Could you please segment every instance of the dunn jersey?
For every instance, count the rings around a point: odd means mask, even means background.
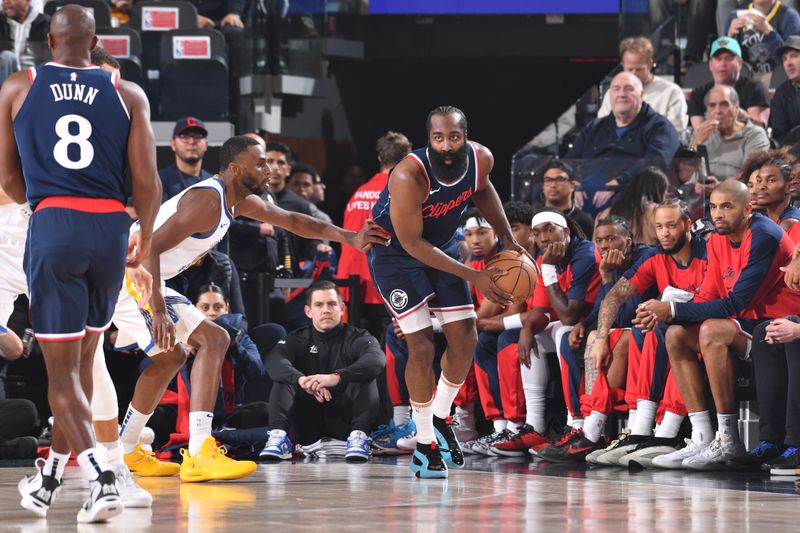
[[[154,226],[154,232],[158,230],[166,221],[176,213],[181,198],[190,190],[202,188],[212,189],[220,196],[221,206],[220,215],[215,227],[208,234],[194,234],[180,242],[175,247],[160,254],[161,280],[165,281],[175,276],[193,264],[221,241],[230,227],[233,217],[227,208],[225,200],[225,185],[217,176],[202,181],[188,188],[161,205]],[[131,226],[131,233],[140,230],[138,222]]]
[[[433,245],[439,247],[443,246],[451,240],[459,227],[462,214],[467,209],[470,199],[478,188],[479,182],[479,165],[477,152],[472,143],[467,143],[468,164],[466,172],[462,178],[452,183],[445,183],[437,181],[432,172],[428,154],[428,148],[422,148],[414,151],[405,157],[413,159],[423,172],[429,184],[427,197],[421,205],[423,220],[422,237]],[[375,222],[394,236],[395,233],[390,215],[390,201],[388,183],[381,193],[372,211]],[[401,246],[397,239],[391,239],[391,246]]]
[[[58,196],[115,199],[125,204],[124,177],[127,161],[127,146],[130,123],[129,113],[118,91],[118,77],[96,66],[82,68],[70,67],[51,62],[28,70],[31,87],[14,121],[13,126],[26,184],[28,200],[33,210],[43,198]]]

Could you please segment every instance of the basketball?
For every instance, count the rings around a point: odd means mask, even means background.
[[[498,253],[486,264],[486,268],[496,268],[506,270],[505,274],[492,278],[498,288],[512,294],[515,304],[524,301],[533,293],[538,281],[538,268],[527,255],[519,255],[515,252],[506,250]]]

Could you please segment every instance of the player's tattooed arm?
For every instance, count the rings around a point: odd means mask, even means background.
[[[626,277],[622,277],[607,294],[602,303],[599,311],[597,331],[596,335],[601,339],[606,339],[613,324],[617,317],[620,307],[637,292],[635,288]]]

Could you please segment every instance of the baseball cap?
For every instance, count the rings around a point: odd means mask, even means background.
[[[796,35],[792,35],[785,39],[783,44],[777,49],[776,54],[779,58],[787,51],[791,50],[795,50],[800,51],[800,36]]]
[[[736,40],[729,37],[722,36],[715,40],[712,44],[710,53],[710,57],[714,57],[719,51],[724,50],[729,52],[741,58],[742,56],[741,48],[739,44]]]
[[[173,138],[181,134],[190,129],[195,129],[200,131],[207,136],[208,132],[203,121],[194,117],[186,117],[178,120],[175,125],[173,132]]]

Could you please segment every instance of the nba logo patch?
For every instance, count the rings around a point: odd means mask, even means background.
[[[210,59],[210,36],[173,36],[173,59]]]
[[[142,31],[167,31],[177,29],[179,25],[179,12],[178,8],[168,7],[143,7],[142,12]]]

